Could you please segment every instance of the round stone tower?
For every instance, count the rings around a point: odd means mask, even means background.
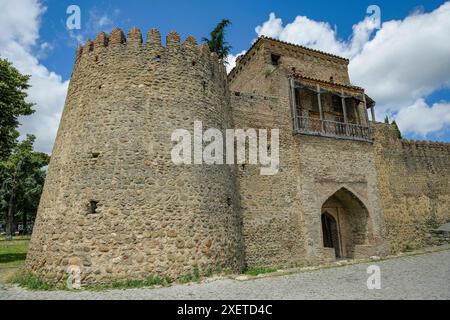
[[[153,28],[148,34],[146,44],[142,40],[141,32],[134,27],[126,37],[118,27],[108,36],[103,32],[76,51],[76,60],[37,216],[26,265],[28,271],[55,283],[67,280],[67,267],[74,264],[81,267],[81,284],[102,283],[160,275],[175,278],[195,272],[205,273],[225,269],[240,270],[244,265],[238,195],[233,167],[226,165],[175,165],[171,159],[171,151],[174,145],[170,138],[175,128],[193,131],[194,121],[203,121],[203,128],[232,129],[232,123],[225,67],[205,45],[198,46],[194,38],[189,36],[181,45],[179,35],[173,31],[167,37],[166,46],[162,46],[159,32]]]

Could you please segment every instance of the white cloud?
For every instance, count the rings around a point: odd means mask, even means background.
[[[226,63],[227,61],[226,68],[228,73],[235,67],[236,63],[236,58],[241,55],[245,54],[247,52],[244,50],[239,53],[235,55],[231,54],[229,54],[226,58]]]
[[[255,30],[259,37],[263,35],[279,39],[288,42],[298,44],[312,48],[347,57],[352,57],[358,53],[362,47],[369,39],[376,26],[375,21],[369,17],[358,23],[353,26],[353,36],[347,41],[342,41],[338,39],[336,28],[332,28],[329,23],[325,22],[315,21],[305,16],[297,16],[293,22],[288,24],[284,27],[281,19],[276,17],[274,13],[270,13],[269,18],[262,26],[257,26]]]
[[[19,130],[22,136],[28,133],[35,134],[37,138],[35,148],[40,151],[51,152],[66,94],[69,81],[63,81],[60,75],[48,70],[36,57],[42,49],[47,49],[48,45],[44,42],[39,44],[39,33],[40,19],[46,10],[38,0],[1,0],[0,5],[0,11],[2,15],[0,22],[0,56],[9,60],[21,73],[31,75],[30,81],[31,87],[28,91],[28,101],[36,103],[34,115],[20,118],[22,124]]]
[[[366,88],[367,93],[377,101],[377,115],[380,120],[387,114],[394,117],[398,123],[402,123],[404,129],[423,136],[442,130],[442,125],[449,126],[448,122],[443,122],[434,115],[450,112],[448,103],[436,104],[430,107],[421,104],[427,96],[439,89],[450,87],[450,43],[449,39],[450,23],[450,1],[429,13],[415,12],[402,20],[386,21],[378,31],[376,21],[368,17],[354,25],[351,38],[343,40],[338,38],[336,30],[325,22],[315,21],[304,16],[297,16],[294,21],[283,26],[283,22],[272,12],[267,21],[254,29],[258,35],[264,35],[346,57],[350,59],[349,69],[350,77],[354,83]],[[409,125],[411,117],[420,113],[429,120],[425,121],[427,129],[421,125],[415,127]]]
[[[255,32],[260,36],[260,35],[264,35],[270,37],[277,38],[279,35],[283,30],[282,20],[280,18],[276,18],[275,13],[270,13],[268,21],[264,22],[262,26],[258,26],[255,28]]]
[[[412,103],[419,99],[427,96],[436,90],[446,86],[450,83],[450,43],[449,39],[450,21],[450,1],[430,13],[414,14],[401,21],[389,21],[384,23],[373,39],[365,44],[361,52],[353,58],[349,67],[351,77],[357,83],[367,88],[369,94],[374,96],[381,107],[379,111],[386,112],[397,112],[404,106]]]
[[[3,30],[0,34],[0,43],[5,43],[13,40],[24,46],[34,45],[38,37],[38,28],[40,16],[45,12],[45,7],[36,1],[30,0],[19,1],[9,0],[2,0],[0,3],[0,11],[2,14],[2,19],[0,19],[0,30]]]
[[[442,134],[450,128],[450,103],[436,103],[429,107],[423,99],[418,99],[415,103],[400,110],[397,115],[397,123],[402,132],[407,133],[417,134],[420,136],[426,136],[432,132],[439,134]]]

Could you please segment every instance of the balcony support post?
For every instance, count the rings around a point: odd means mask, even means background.
[[[375,122],[376,121],[375,116],[375,114],[373,106],[372,105],[370,109],[371,109],[372,122]]]
[[[292,115],[293,126],[294,134],[295,134],[299,132],[299,120],[297,112],[297,107],[295,93],[295,81],[293,77],[289,77],[289,93],[291,106],[292,110],[291,109]]]
[[[367,104],[365,94],[364,92],[362,96],[363,97],[364,111],[364,112],[366,119],[368,131],[367,138],[370,139],[371,139],[371,128],[369,119],[368,114],[367,108]],[[371,109],[373,109],[372,107]]]
[[[320,120],[321,131],[323,134],[324,130],[324,119],[322,107],[321,98],[321,89],[319,84],[316,85],[317,93],[318,104]]]
[[[345,131],[346,135],[349,135],[348,124],[347,114],[345,98],[344,93],[342,88],[341,91],[341,98],[343,111],[344,119],[344,123]]]

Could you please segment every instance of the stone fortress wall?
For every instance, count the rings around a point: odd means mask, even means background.
[[[376,123],[375,129],[374,158],[381,204],[384,214],[387,232],[387,238],[390,244],[391,252],[396,252],[408,249],[420,248],[427,245],[431,230],[442,224],[450,221],[450,143],[445,143],[399,139],[393,126],[380,123]]]
[[[158,275],[174,278],[198,272],[204,274],[226,269],[238,272],[246,268],[268,266],[281,267],[312,264],[343,258],[367,257],[425,245],[429,228],[450,219],[449,181],[450,144],[400,141],[389,126],[372,123],[375,134],[374,143],[294,134],[289,93],[289,75],[296,72],[316,79],[350,87],[346,59],[270,39],[256,42],[244,57],[238,59],[236,68],[227,76],[224,66],[205,45],[199,46],[191,36],[181,44],[178,33],[170,33],[163,47],[158,30],[151,29],[144,44],[140,30],[133,28],[126,37],[119,28],[109,35],[102,33],[77,51],[76,61],[41,200],[26,265],[27,270],[55,282],[66,280],[66,266],[76,264],[82,268],[82,284],[100,283]],[[195,121],[203,121],[203,128],[280,129],[280,158],[279,173],[273,176],[260,175],[260,165],[174,165],[171,159],[171,135],[174,129],[192,129]],[[325,214],[339,223],[339,248],[325,247],[321,217]],[[279,67],[271,65],[272,53],[280,56]],[[324,99],[324,108],[329,108],[330,101]]]
[[[245,247],[246,267],[275,266],[287,266],[304,259],[305,255],[304,237],[305,231],[300,219],[302,207],[299,201],[297,188],[299,181],[299,160],[295,151],[296,140],[292,134],[292,130],[288,100],[278,97],[266,96],[255,93],[249,93],[231,92],[231,101],[236,128],[245,129],[279,129],[280,161],[278,174],[271,176],[261,175],[259,165],[243,165],[237,166],[237,173],[241,203],[240,213],[243,220],[243,239]]]
[[[168,34],[166,46],[161,45],[159,32],[154,29],[149,32],[144,44],[139,29],[133,28],[126,38],[120,29],[115,29],[109,37],[103,33],[78,50],[67,98],[49,168],[27,259],[26,268],[52,281],[64,281],[67,277],[66,266],[77,263],[82,269],[82,284],[142,278],[152,275],[176,277],[197,272],[206,273],[227,268],[237,272],[243,268],[239,198],[232,166],[208,166],[204,165],[176,166],[171,159],[171,133],[178,128],[193,128],[195,120],[203,121],[204,127],[233,128],[225,68],[206,45],[198,46],[194,38],[188,37],[181,45],[179,35],[174,32]]]
[[[248,165],[238,167],[238,177],[241,200],[241,213],[243,221],[243,239],[245,247],[246,267],[268,266],[283,267],[314,264],[336,259],[334,251],[323,247],[321,224],[321,214],[324,210],[338,217],[342,223],[341,235],[349,240],[342,244],[343,256],[348,258],[386,254],[388,246],[384,240],[384,224],[378,198],[377,181],[371,144],[364,142],[338,140],[327,138],[293,135],[290,108],[288,99],[252,93],[231,92],[231,99],[236,128],[251,128],[280,129],[280,160],[279,173],[273,176],[260,176],[258,166]],[[356,233],[361,233],[359,240],[354,239]],[[350,196],[350,192],[359,199],[357,200]],[[364,204],[364,209],[359,205],[360,201]]]
[[[235,126],[241,128],[280,128],[280,172],[274,177],[259,176],[257,168],[240,168],[238,176],[241,196],[241,214],[243,218],[243,235],[245,247],[246,265],[252,267],[267,265],[280,266],[306,265],[335,259],[335,252],[329,248],[324,248],[321,221],[321,212],[326,211],[341,221],[342,256],[352,258],[366,255],[381,255],[386,253],[388,246],[384,240],[384,221],[378,198],[377,182],[372,151],[372,143],[297,135],[293,135],[292,112],[289,100],[289,87],[288,78],[293,68],[328,82],[331,76],[345,85],[349,85],[347,69],[348,60],[319,52],[308,53],[308,49],[264,38],[250,49],[245,56],[239,59],[235,69],[228,76],[232,92],[231,99]],[[271,64],[271,53],[280,56],[279,66],[274,68]],[[325,99],[323,107],[329,108]],[[364,214],[356,214],[359,209]]]

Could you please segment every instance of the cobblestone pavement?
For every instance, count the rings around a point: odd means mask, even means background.
[[[103,292],[87,291],[76,292],[64,291],[33,292],[25,290],[16,286],[7,286],[0,289],[0,299],[450,299],[450,250],[404,257],[381,261],[375,261],[370,263],[358,264],[281,276],[274,276],[242,281],[231,279],[222,279],[201,283],[181,285],[174,285],[170,287],[147,289],[112,290]],[[381,270],[381,290],[368,290],[366,283],[368,276],[367,267],[372,264],[377,264]]]

